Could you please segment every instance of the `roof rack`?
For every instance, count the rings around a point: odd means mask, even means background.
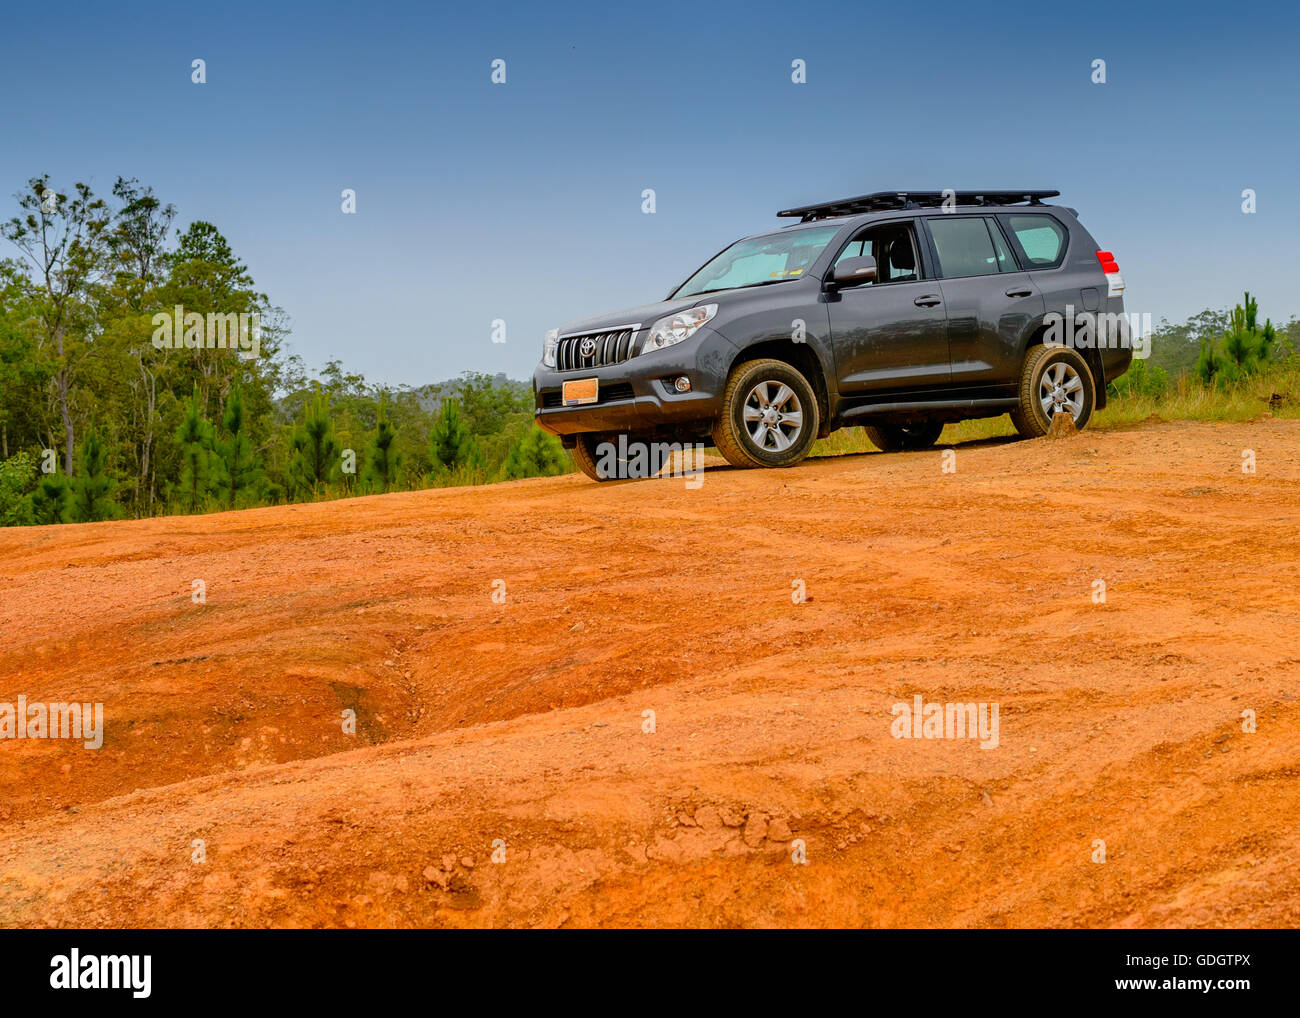
[[[942,191],[885,191],[779,211],[777,217],[799,217],[802,222],[868,212],[941,206],[945,200],[955,200],[958,205],[1001,206],[1026,203],[1032,205],[1042,204],[1041,199],[1060,196],[1058,190],[968,190],[958,191],[946,190]]]

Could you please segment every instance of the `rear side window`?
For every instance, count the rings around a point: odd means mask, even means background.
[[[1017,267],[1011,263],[1002,238],[998,235],[996,250],[992,231],[997,228],[984,217],[945,217],[927,219],[938,259],[940,276],[955,278],[992,274],[1002,271],[1014,271]]]
[[[1011,214],[1000,217],[1020,247],[1028,268],[1046,268],[1053,267],[1060,263],[1064,253],[1066,238],[1065,230],[1051,215],[1042,214],[1020,215]]]

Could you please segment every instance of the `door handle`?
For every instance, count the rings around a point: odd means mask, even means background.
[[[1029,288],[1018,288],[1014,287],[1006,290],[1005,295],[1012,298],[1026,297],[1032,295],[1033,291]]]
[[[941,303],[941,298],[937,295],[932,294],[919,296],[914,300],[914,304],[919,307],[932,307]]]

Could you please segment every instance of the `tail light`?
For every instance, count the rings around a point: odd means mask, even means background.
[[[1096,255],[1108,282],[1108,297],[1122,296],[1125,289],[1125,284],[1117,263],[1112,253],[1107,251],[1097,251]]]

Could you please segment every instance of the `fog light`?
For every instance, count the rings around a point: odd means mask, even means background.
[[[684,375],[676,378],[674,382],[675,389],[680,393],[690,392],[691,384],[689,378]]]

